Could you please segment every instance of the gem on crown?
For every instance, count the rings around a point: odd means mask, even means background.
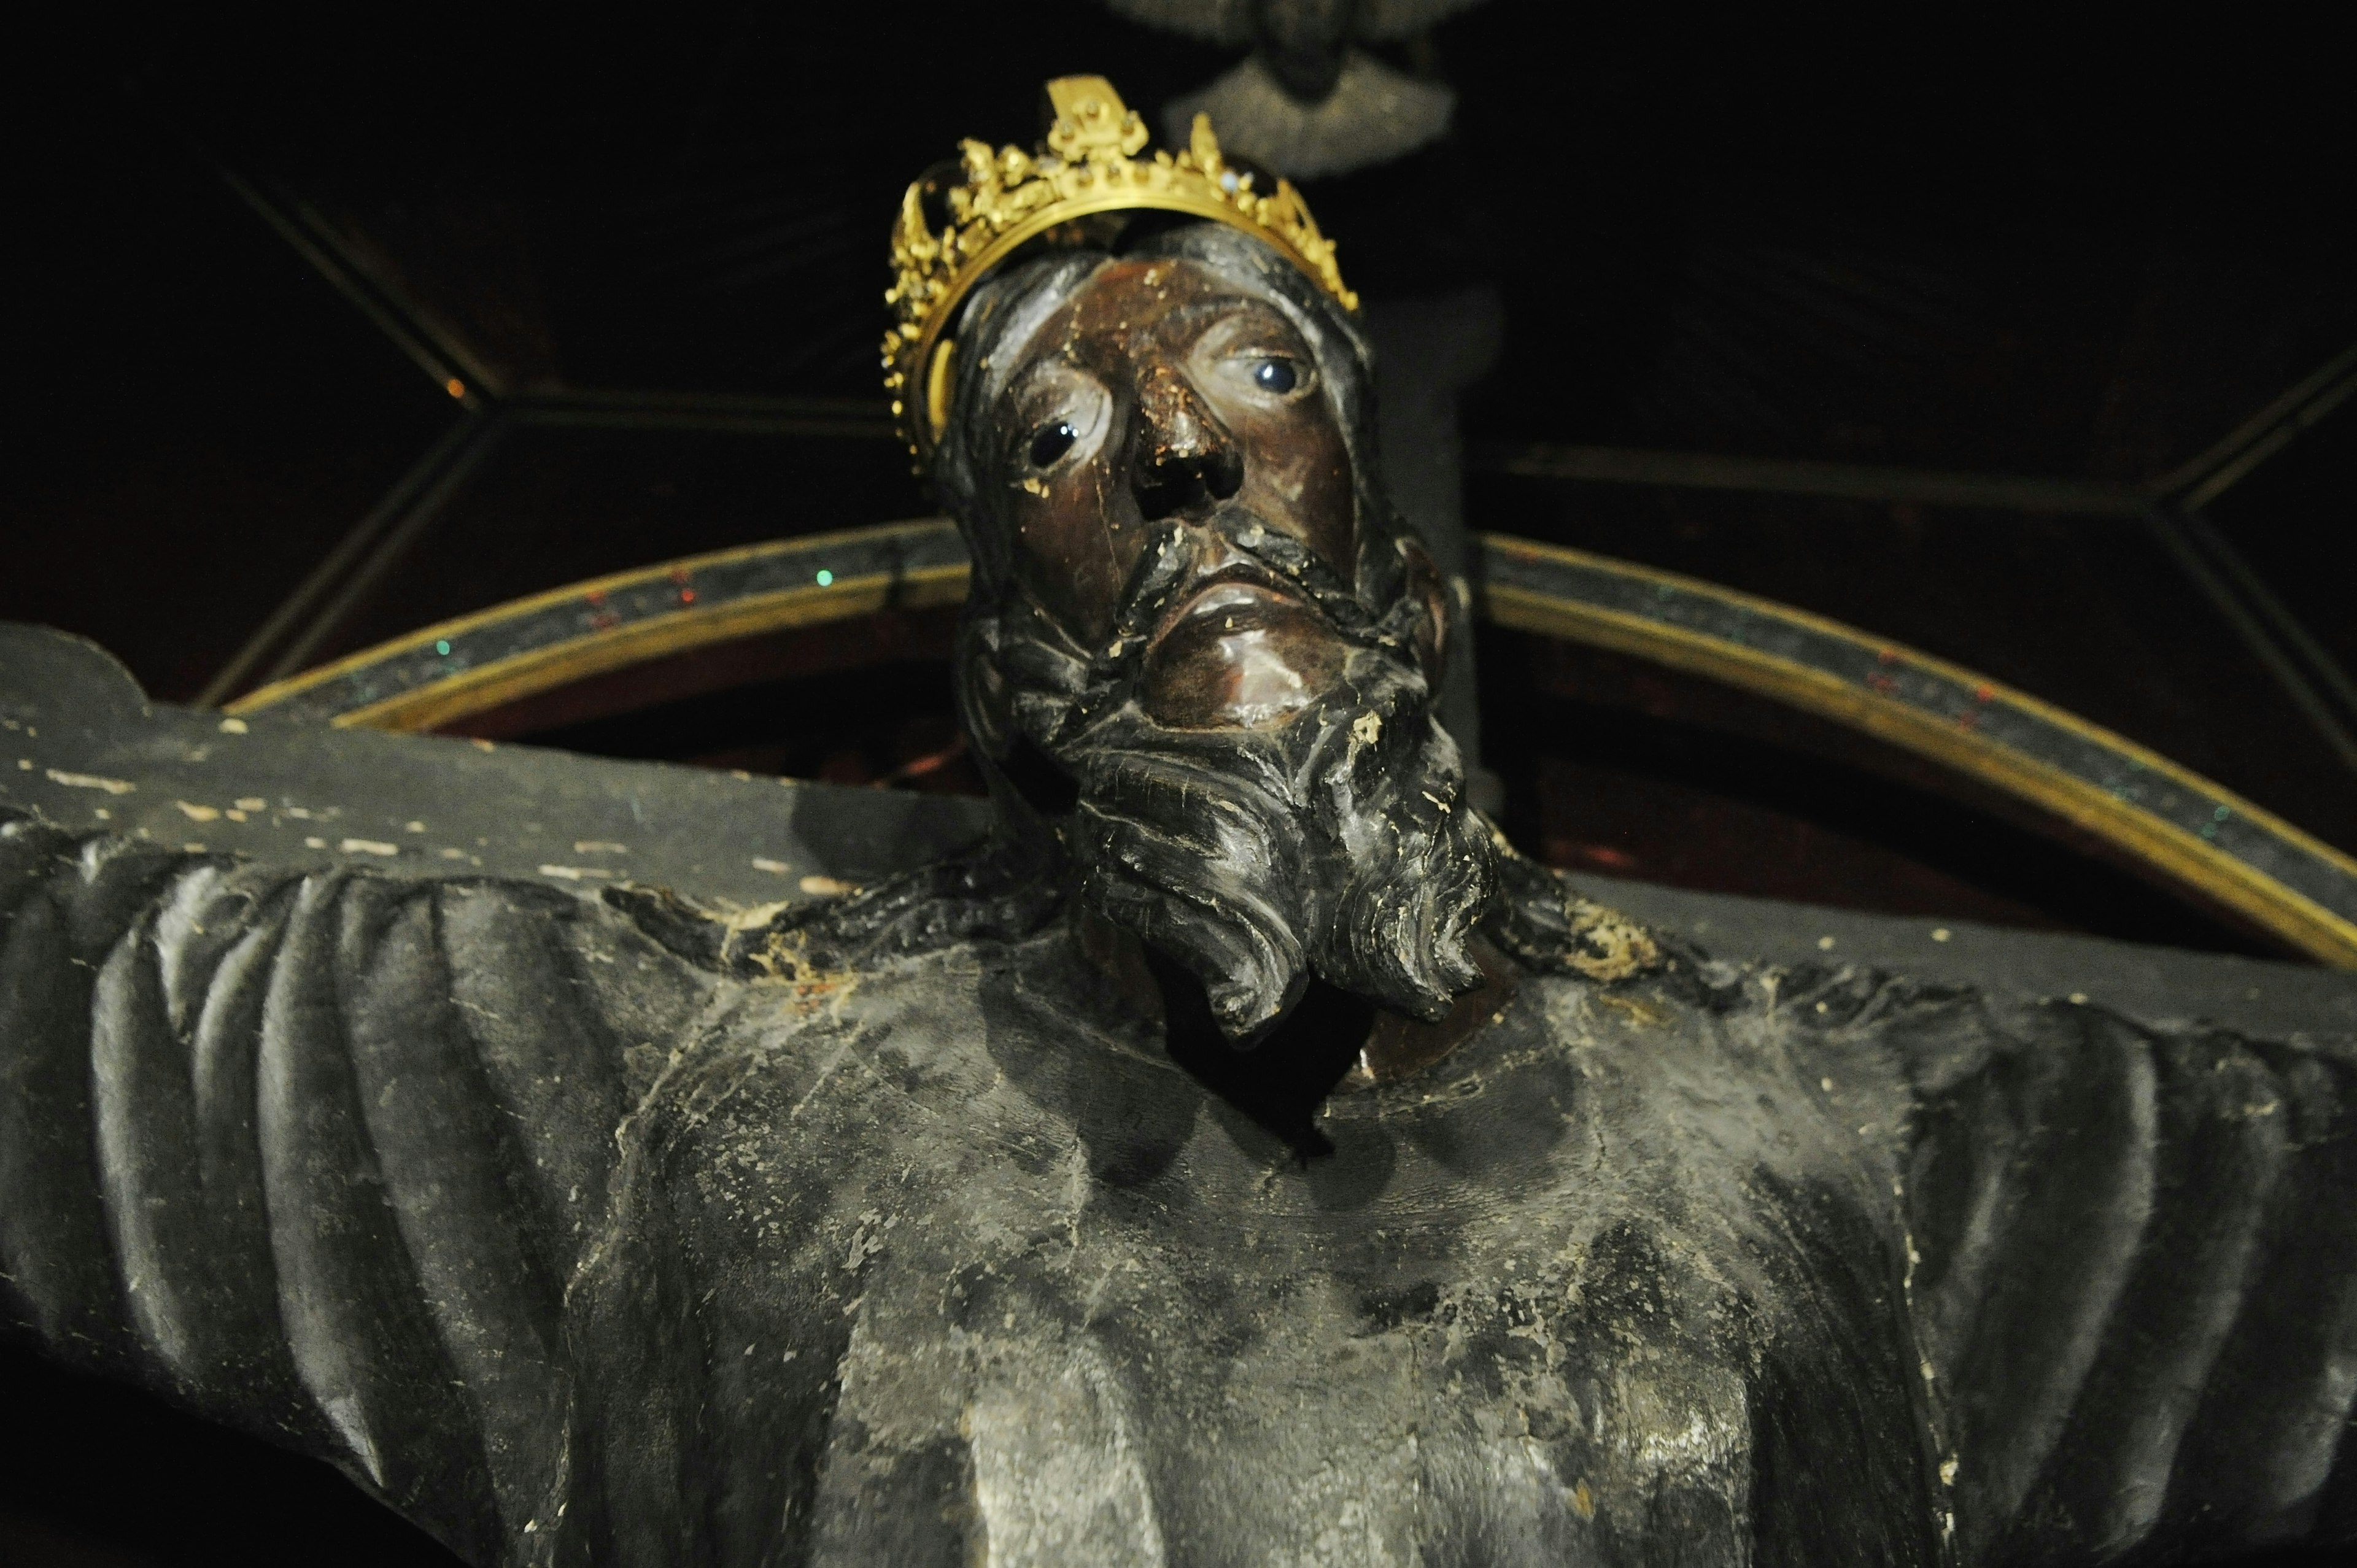
[[[1267,243],[1351,311],[1358,297],[1343,285],[1333,250],[1292,185],[1229,165],[1206,116],[1196,115],[1189,148],[1139,157],[1150,138],[1144,124],[1103,77],[1070,77],[1047,84],[1053,122],[1034,151],[965,140],[955,170],[920,178],[906,190],[890,247],[895,281],[885,295],[895,319],[883,339],[883,366],[896,421],[920,463],[928,458],[946,424],[955,346],[946,328],[971,289],[1028,243],[1103,244],[1135,210],[1166,210],[1232,225]],[[939,230],[927,214],[928,197],[938,201]]]

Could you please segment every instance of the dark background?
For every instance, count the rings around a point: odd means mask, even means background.
[[[1389,53],[1459,92],[1456,134],[1406,164],[1308,187],[1351,282],[1378,305],[1493,288],[1505,311],[1502,357],[1464,409],[1469,523],[1674,568],[1825,613],[2025,687],[2211,775],[2345,850],[2357,851],[2357,715],[2310,667],[2309,710],[2141,520],[1568,483],[1501,474],[1501,455],[1543,442],[2141,482],[2179,466],[2357,338],[2347,38],[2259,8],[2046,18],[1576,7],[1494,0]],[[330,549],[464,413],[458,400],[256,214],[238,181],[285,213],[305,207],[513,395],[593,388],[807,401],[834,430],[532,428],[511,433],[313,650],[315,660],[546,586],[706,549],[925,513],[932,505],[874,419],[884,238],[903,182],[966,135],[1028,140],[1045,77],[1099,70],[1148,114],[1235,57],[1065,2],[958,6],[677,5],[634,16],[547,6],[163,14],[109,7],[17,28],[8,90],[8,482],[0,488],[0,617],[59,625],[105,644],[160,698],[194,699]],[[1485,727],[1517,839],[1557,864],[1706,886],[2261,952],[2268,943],[1898,757],[1722,691],[1505,632],[1483,632]],[[304,1465],[145,1416],[136,1401],[11,1364],[7,1386],[40,1421],[0,1419],[0,1562],[419,1561],[417,1543]],[[970,772],[909,767],[951,745],[937,627],[877,635],[861,669],[781,667],[726,697],[659,704],[543,736],[588,749],[958,789]],[[2209,521],[2340,668],[2357,665],[2357,404],[2330,414],[2207,509]]]

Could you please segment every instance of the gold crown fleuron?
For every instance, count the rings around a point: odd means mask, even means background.
[[[1196,115],[1189,148],[1139,157],[1149,138],[1144,124],[1103,78],[1060,78],[1046,84],[1054,121],[1033,152],[967,139],[961,144],[962,181],[922,178],[909,187],[890,243],[895,282],[884,296],[896,319],[883,338],[883,367],[896,420],[915,457],[925,462],[946,425],[955,354],[945,329],[971,289],[1028,242],[1087,244],[1103,240],[1103,217],[1138,210],[1171,211],[1229,224],[1271,245],[1351,311],[1358,298],[1342,282],[1333,250],[1292,185],[1280,177],[1271,189],[1255,188],[1265,180],[1225,162],[1207,116]],[[925,215],[928,197],[945,207],[946,222],[936,233]]]

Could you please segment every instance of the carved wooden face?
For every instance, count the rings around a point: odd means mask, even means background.
[[[1245,516],[1296,537],[1349,582],[1355,577],[1358,525],[1350,454],[1308,343],[1276,308],[1195,263],[1167,259],[1114,261],[1095,274],[1020,348],[991,420],[998,438],[992,481],[1005,487],[1016,574],[1024,590],[1084,647],[1103,643],[1152,525],[1176,523],[1193,555],[1190,588],[1149,635],[1144,700],[1156,720],[1176,728],[1259,727],[1284,722],[1338,682],[1348,651],[1299,595],[1225,543],[1213,519]]]

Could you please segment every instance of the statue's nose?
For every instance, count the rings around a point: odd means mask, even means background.
[[[1189,519],[1203,518],[1241,489],[1243,474],[1243,456],[1233,438],[1183,377],[1168,365],[1155,366],[1139,387],[1131,480],[1142,514],[1148,521],[1174,516]]]

